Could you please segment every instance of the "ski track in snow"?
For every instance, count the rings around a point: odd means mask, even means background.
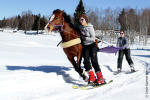
[[[135,64],[135,69],[139,71],[129,74],[125,73],[131,71],[124,57],[123,66],[123,72],[119,74],[115,75],[114,74],[116,70],[117,60],[117,56],[114,54],[108,54],[99,52],[98,55],[99,64],[100,64],[103,75],[106,81],[113,80],[113,83],[106,85],[102,87],[90,90],[72,89],[72,85],[82,85],[87,83],[83,81],[75,71],[65,55],[61,47],[56,46],[61,39],[58,33],[54,33],[51,35],[25,35],[20,32],[13,34],[15,33],[0,32],[0,91],[0,100],[61,100],[59,99],[68,100],[146,100],[150,98],[145,98],[145,80],[146,74],[145,76],[146,63],[149,67],[149,74],[150,72],[150,58],[149,56],[150,48],[148,48],[150,45],[146,47],[145,51],[141,50],[137,50],[135,49],[140,46],[134,44],[133,49],[136,50],[131,50],[132,57]]]

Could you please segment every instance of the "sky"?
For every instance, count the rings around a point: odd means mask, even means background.
[[[73,15],[74,12],[79,2],[79,0],[0,0],[0,19],[3,19],[4,17],[8,18],[20,14],[24,11],[30,10],[34,14],[38,14],[40,13],[41,15],[50,16],[53,10],[58,9],[64,10],[69,14]],[[150,0],[83,0],[84,6],[88,7],[89,8],[97,8],[101,9],[112,8],[112,9],[117,8],[129,8],[127,7],[140,9],[143,8],[150,8]]]

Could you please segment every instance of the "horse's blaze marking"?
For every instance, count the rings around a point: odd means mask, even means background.
[[[50,23],[55,17],[55,15],[53,14],[50,19]]]

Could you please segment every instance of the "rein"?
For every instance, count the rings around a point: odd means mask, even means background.
[[[62,43],[62,39],[57,45],[57,47]]]

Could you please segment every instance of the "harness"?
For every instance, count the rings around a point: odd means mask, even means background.
[[[77,44],[80,44],[81,42],[80,38],[75,38],[77,39],[69,40],[71,41],[61,43],[61,47],[63,48],[67,48],[73,46]]]

